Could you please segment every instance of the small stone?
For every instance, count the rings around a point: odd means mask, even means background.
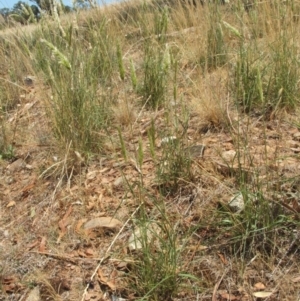
[[[35,288],[31,290],[26,299],[26,301],[39,301],[40,299],[40,291],[38,286],[35,287]]]
[[[269,132],[271,133],[267,133],[267,135],[266,135],[268,139],[280,139],[281,137],[281,135],[279,133],[275,132]]]
[[[123,182],[123,177],[121,177],[123,176],[119,177],[114,181],[113,186],[115,187],[119,187]]]
[[[196,145],[192,146],[185,148],[185,151],[189,153],[189,154],[192,158],[199,157],[203,157],[205,149],[206,146],[204,145]]]
[[[7,166],[7,170],[13,173],[18,171],[24,168],[26,164],[23,159],[20,158],[18,159],[9,165]]]
[[[6,184],[10,185],[11,184],[15,182],[14,178],[12,177],[7,177],[5,180]]]
[[[300,148],[289,148],[295,153],[300,153]]]
[[[233,197],[229,202],[228,205],[234,212],[239,213],[244,210],[245,207],[244,200],[242,193],[239,193]]]
[[[161,145],[169,143],[174,142],[178,139],[177,138],[176,136],[168,136],[170,137],[166,137],[162,138],[161,143]]]
[[[227,162],[233,162],[236,156],[236,151],[232,150],[227,150],[229,151],[224,151],[222,154],[222,158]]]
[[[32,76],[26,76],[24,79],[24,84],[27,86],[33,86],[34,84],[34,80],[36,79]]]
[[[299,143],[298,143],[293,140],[288,140],[285,142],[285,146],[286,145],[289,147],[294,148],[298,148],[300,146]],[[282,147],[284,147],[283,145]]]

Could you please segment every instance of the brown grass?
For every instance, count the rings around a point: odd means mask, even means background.
[[[241,46],[256,45],[253,55],[267,52],[282,30],[296,34],[300,24],[288,3],[276,8],[270,1],[259,2],[259,11],[239,12],[235,2],[228,6],[221,6],[219,19],[228,52],[225,65],[210,68],[205,64],[210,53],[208,31],[213,26],[210,17],[216,17],[214,7],[178,5],[170,8],[165,45],[161,45],[155,33],[155,12],[150,9],[144,13],[139,3],[127,2],[61,17],[61,23],[67,30],[74,21],[76,29],[72,46],[63,47],[65,42],[52,21],[44,25],[59,48],[71,61],[75,76],[80,76],[80,83],[87,79],[82,67],[96,52],[102,37],[110,37],[113,42],[108,54],[115,54],[117,42],[122,48],[125,77],[122,81],[113,55],[111,77],[106,83],[101,77],[96,86],[97,101],[105,96],[108,112],[104,127],[93,129],[92,146],[101,141],[101,147],[84,150],[76,147],[76,141],[68,141],[52,133],[62,130],[54,121],[52,107],[54,96],[67,97],[49,79],[49,74],[37,68],[38,56],[30,40],[38,32],[43,33],[43,27],[31,25],[18,29],[4,30],[0,38],[0,66],[6,66],[0,79],[1,91],[0,174],[0,285],[3,292],[0,298],[26,298],[34,285],[39,288],[43,300],[67,300],[122,298],[129,300],[255,300],[253,293],[259,290],[273,292],[268,300],[295,301],[299,296],[299,175],[299,121],[296,115],[282,109],[266,119],[257,109],[247,114],[241,110],[232,87],[234,69]],[[167,45],[173,60],[166,81],[166,103],[152,111],[142,104],[140,93],[143,81],[144,44],[148,40],[158,49],[165,50]],[[96,227],[91,230],[84,229],[85,222],[103,217],[113,217],[126,227]],[[241,192],[247,204],[245,212],[237,213],[228,208],[228,201]],[[137,229],[141,229],[143,250],[130,250],[128,240]],[[58,85],[70,74],[59,65],[54,73]],[[205,146],[204,156],[188,156],[188,148],[201,145]],[[132,86],[130,75],[130,60],[135,64],[138,83],[136,90]],[[37,79],[31,88],[22,82],[25,75],[35,75]],[[83,95],[92,95],[89,83],[98,75],[90,74]],[[241,33],[242,38],[223,25],[223,20]],[[46,61],[52,69],[56,64],[55,57],[49,55]],[[108,24],[104,36],[98,36],[103,24]],[[227,153],[234,154],[234,160],[223,160]],[[10,157],[3,156],[6,149],[14,150]],[[90,70],[96,70],[103,61],[98,61]],[[159,231],[151,231],[151,224],[156,224]],[[156,243],[149,243],[152,234]],[[72,125],[78,120],[73,116]]]

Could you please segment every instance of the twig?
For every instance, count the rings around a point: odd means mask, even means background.
[[[15,83],[4,78],[0,77],[0,80],[2,80],[11,84],[17,87],[26,91],[27,91],[27,89]]]
[[[76,264],[76,261],[102,261],[102,263],[107,261],[114,262],[123,262],[134,263],[134,261],[132,260],[125,259],[111,258],[108,256],[100,258],[94,257],[72,257],[64,255],[57,254],[46,252],[34,251],[30,251],[27,253],[31,253],[43,255],[54,258],[55,259],[62,260],[70,262],[74,264]]]
[[[229,100],[228,100],[226,108],[227,117],[229,121],[231,127],[234,133],[234,134],[238,134],[237,130],[234,128],[231,118],[229,114],[229,107],[228,109],[229,105]],[[229,99],[229,96],[228,97]]]
[[[33,253],[43,255],[54,258],[55,259],[62,260],[73,263],[74,264],[76,264],[76,260],[82,259],[80,258],[70,258],[72,257],[56,254],[54,254],[46,252],[32,251],[27,252],[29,253]]]

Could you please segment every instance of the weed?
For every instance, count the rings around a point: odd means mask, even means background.
[[[13,159],[15,157],[14,150],[13,146],[12,145],[8,145],[6,148],[5,145],[0,145],[0,159],[9,160]]]

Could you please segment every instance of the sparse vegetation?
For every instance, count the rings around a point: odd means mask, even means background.
[[[195,4],[181,1],[137,2],[133,1],[80,11],[65,15],[54,6],[51,14],[28,26],[0,30],[0,242],[0,299],[6,300],[13,294],[27,300],[25,294],[34,293],[48,300],[107,300],[108,293],[116,300],[254,300],[264,295],[269,300],[298,301],[300,257],[299,245],[300,183],[298,172],[300,163],[299,78],[299,18],[300,4],[297,0],[238,1]],[[34,20],[33,12],[27,11],[28,23]]]

